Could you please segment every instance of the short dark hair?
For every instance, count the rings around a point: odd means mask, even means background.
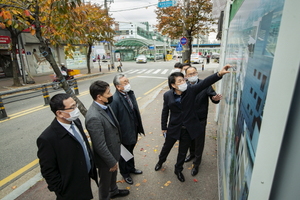
[[[173,72],[173,73],[169,75],[168,80],[168,84],[170,89],[174,88],[172,86],[173,83],[174,85],[176,81],[176,77],[180,77],[184,78],[184,75],[180,72]]]
[[[98,81],[93,82],[90,87],[89,90],[90,90],[90,94],[95,101],[97,99],[97,95],[101,95],[102,96],[105,92],[109,86],[110,85],[106,82],[98,80]]]
[[[66,93],[60,93],[55,95],[50,99],[50,107],[52,112],[56,115],[56,111],[58,110],[62,110],[65,109],[65,105],[64,105],[63,101],[70,98],[72,96]]]
[[[182,69],[182,64],[180,62],[176,62],[178,63],[175,63],[174,68],[178,68]]]
[[[191,67],[191,64],[189,63],[183,63],[182,66],[182,68],[186,66],[187,66]]]
[[[193,68],[197,71],[197,68],[193,66],[191,66],[187,68],[186,67],[185,72],[187,72],[187,70]]]

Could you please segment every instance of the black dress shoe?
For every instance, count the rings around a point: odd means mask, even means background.
[[[199,166],[194,166],[191,171],[191,175],[194,176],[198,174],[198,172]]]
[[[184,182],[185,180],[184,175],[180,172],[175,172],[175,174],[176,174],[179,181]]]
[[[142,174],[143,172],[143,171],[136,169],[130,173],[137,174]]]
[[[185,159],[185,162],[189,162],[190,161],[194,158],[195,158],[195,155],[190,155],[192,154],[188,155]]]
[[[155,167],[155,171],[157,171],[161,169],[162,165],[163,164],[157,163]]]
[[[133,181],[131,177],[129,175],[128,177],[124,177],[125,182],[131,185],[133,184]]]
[[[129,190],[119,190],[119,193],[114,195],[110,197],[112,199],[120,197],[122,197],[126,196],[130,193]]]

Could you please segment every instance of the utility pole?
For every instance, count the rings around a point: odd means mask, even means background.
[[[110,52],[110,59],[111,67],[114,68],[114,54],[112,49],[113,47],[110,41],[108,44],[108,49]],[[112,0],[105,0],[104,3],[104,4],[106,11],[107,16],[109,16],[108,8],[107,6],[107,2],[111,2],[110,3],[114,1]],[[109,35],[110,37],[110,34]]]

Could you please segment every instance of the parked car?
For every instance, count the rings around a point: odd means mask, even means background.
[[[192,54],[190,60],[191,63],[198,63],[199,64],[204,63],[205,57],[201,55],[196,54]]]
[[[144,55],[138,55],[136,59],[136,63],[147,63],[147,57]]]
[[[219,59],[220,55],[219,53],[214,52],[213,54],[212,52],[211,58],[214,59]]]

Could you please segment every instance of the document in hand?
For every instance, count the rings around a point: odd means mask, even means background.
[[[126,162],[132,158],[133,158],[133,156],[121,143],[121,155]]]

